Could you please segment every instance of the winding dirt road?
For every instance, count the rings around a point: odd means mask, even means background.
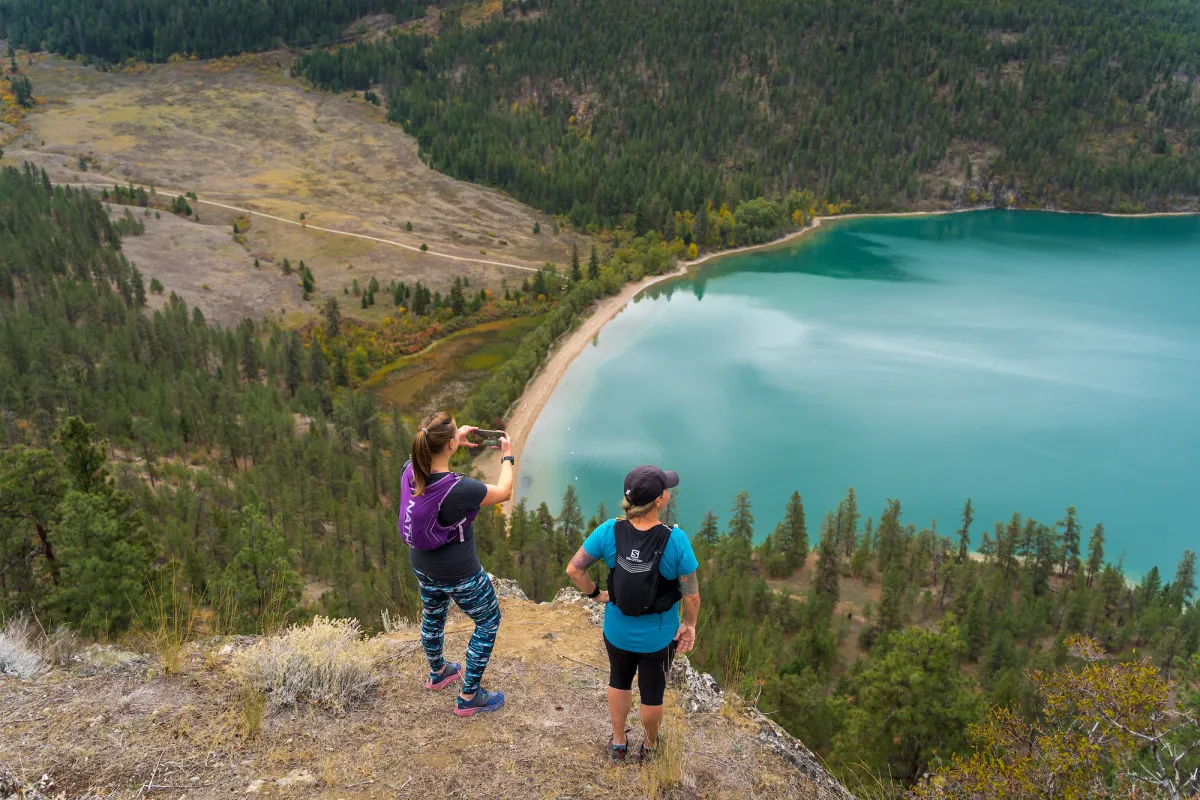
[[[460,256],[428,250],[422,251],[420,247],[401,242],[363,234],[338,230],[309,224],[214,201],[189,198],[190,202],[204,204],[244,214],[300,227],[313,231],[365,240],[397,247],[420,253],[427,256],[450,259],[459,262],[474,263],[538,273],[538,268],[496,261]],[[82,183],[59,183],[77,188],[98,189],[112,189],[112,184],[101,185]],[[164,190],[155,188],[156,194],[172,198],[186,196],[176,190]]]

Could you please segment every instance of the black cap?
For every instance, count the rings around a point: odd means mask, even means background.
[[[677,487],[680,479],[675,471],[664,471],[656,466],[648,465],[643,465],[635,468],[628,473],[624,482],[624,497],[635,506],[647,505],[662,495],[665,490]]]

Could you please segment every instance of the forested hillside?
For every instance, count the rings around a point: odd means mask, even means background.
[[[71,57],[80,56],[110,61],[137,59],[163,61],[176,54],[207,58],[286,46],[303,46],[334,41],[342,36],[346,25],[368,14],[387,12],[402,20],[420,15],[427,4],[414,0],[197,0],[0,0],[0,40],[7,37],[18,46],[30,50],[49,49]]]
[[[411,571],[397,538],[393,498],[411,438],[399,414],[382,415],[372,394],[352,389],[377,364],[395,356],[395,343],[341,311],[335,297],[326,302],[320,322],[294,332],[246,319],[234,329],[213,326],[174,296],[151,313],[144,278],[120,251],[120,232],[136,233],[149,209],[125,212],[114,225],[99,200],[79,190],[52,186],[44,174],[28,167],[0,171],[0,616],[27,610],[90,633],[123,631],[138,612],[154,577],[177,567],[194,598],[233,600],[240,628],[254,629],[268,605],[287,616],[307,599],[306,613],[351,614],[374,625],[381,607],[411,616],[418,608]],[[482,291],[469,297],[457,281],[446,298],[400,284],[377,301],[394,304],[396,318],[423,329],[453,328],[480,314],[510,316],[530,307],[546,319],[470,403],[480,422],[503,413],[551,345],[596,298],[617,291],[628,279],[668,269],[671,263],[660,243],[639,240],[600,262],[598,255],[561,277],[549,269],[499,298]],[[118,187],[109,197],[132,204],[146,201],[146,193]],[[361,303],[377,302],[368,284]]]
[[[605,0],[528,0],[480,26],[466,27],[445,16],[436,39],[407,34],[391,42],[309,55],[300,62],[310,80],[334,90],[386,85],[392,117],[418,138],[432,165],[457,177],[498,186],[536,207],[570,215],[575,224],[609,226],[631,213],[637,229],[715,245],[711,209],[807,187],[831,202],[851,201],[861,210],[985,201],[1098,209],[1161,209],[1200,193],[1200,105],[1195,81],[1200,71],[1200,7],[1182,0],[984,3],[977,0],[921,0],[901,6],[860,1],[811,3]],[[689,212],[709,224],[682,226],[674,212]]]

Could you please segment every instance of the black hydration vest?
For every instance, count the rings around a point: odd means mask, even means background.
[[[616,561],[608,576],[609,599],[627,616],[639,616],[669,611],[682,597],[678,580],[668,580],[661,575],[659,565],[673,529],[661,524],[647,531],[638,531],[628,520],[618,519],[615,524]]]

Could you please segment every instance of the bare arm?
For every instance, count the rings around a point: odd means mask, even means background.
[[[487,490],[485,497],[481,503],[481,507],[493,506],[507,501],[511,498],[514,482],[515,467],[511,461],[502,460],[499,481],[496,485],[486,484]],[[506,435],[499,440],[502,458],[512,455],[511,442]]]
[[[687,653],[693,648],[700,605],[700,598],[697,572],[693,572],[679,577],[680,590],[682,594],[683,618],[675,638],[678,643],[677,652],[682,653]]]
[[[566,573],[580,592],[589,596],[598,586],[587,573],[587,569],[599,560],[591,555],[581,546],[566,568]],[[601,592],[596,599],[601,602],[608,602],[608,592]]]

